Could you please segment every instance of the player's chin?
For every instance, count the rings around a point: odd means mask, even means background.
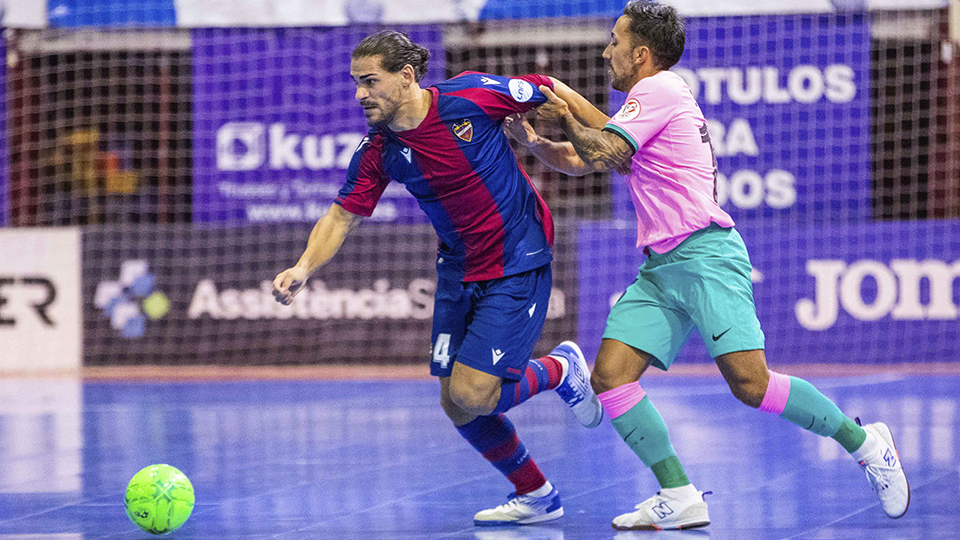
[[[370,126],[374,126],[382,121],[382,115],[378,109],[374,108],[370,108],[368,109],[364,109],[364,115],[367,121]]]

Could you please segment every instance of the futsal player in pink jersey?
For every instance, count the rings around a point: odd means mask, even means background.
[[[716,191],[717,169],[705,119],[689,88],[679,76],[667,70],[680,60],[685,42],[685,25],[672,7],[642,0],[629,1],[614,27],[604,55],[615,89],[629,93],[625,104],[612,119],[586,126],[571,115],[568,104],[544,86],[548,101],[538,109],[538,117],[559,120],[570,142],[558,143],[541,138],[522,118],[514,117],[505,128],[550,167],[574,175],[614,169],[629,163],[627,179],[638,219],[638,246],[648,255],[636,280],[611,310],[592,376],[592,385],[617,431],[659,481],[661,491],[612,521],[615,529],[680,529],[709,525],[708,509],[702,493],[693,486],[676,456],[663,420],[638,382],[650,365],[666,371],[696,326],[734,395],[747,405],[780,416],[816,434],[833,438],[861,464],[887,515],[896,519],[907,511],[911,494],[889,429],[882,422],[860,427],[807,381],[768,370],[764,353],[764,336],[755,312],[748,252],[729,215],[718,205]]]

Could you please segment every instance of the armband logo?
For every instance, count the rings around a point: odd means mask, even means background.
[[[621,121],[629,121],[638,117],[641,111],[641,106],[639,100],[632,98],[626,102],[617,114],[615,118]]]

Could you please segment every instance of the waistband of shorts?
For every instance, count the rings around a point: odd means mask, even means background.
[[[713,221],[708,226],[693,232],[678,245],[673,249],[663,254],[659,254],[652,250],[648,250],[647,260],[654,265],[669,263],[679,256],[684,250],[684,248],[696,243],[702,238],[706,236],[713,236],[718,234],[727,235],[735,229],[732,227],[723,227]]]

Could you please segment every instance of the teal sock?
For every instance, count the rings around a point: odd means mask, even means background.
[[[780,416],[807,430],[822,436],[833,438],[849,452],[853,452],[860,447],[866,438],[866,434],[861,427],[857,425],[841,412],[835,404],[805,380],[790,376],[790,395]]]
[[[623,414],[610,421],[620,435],[646,466],[651,468],[662,488],[679,487],[690,483],[674,451],[665,425],[662,418],[646,395],[640,402]]]
[[[866,432],[858,425],[845,416],[843,422],[838,430],[832,437],[835,440],[849,453],[851,454],[860,448],[866,440]]]

